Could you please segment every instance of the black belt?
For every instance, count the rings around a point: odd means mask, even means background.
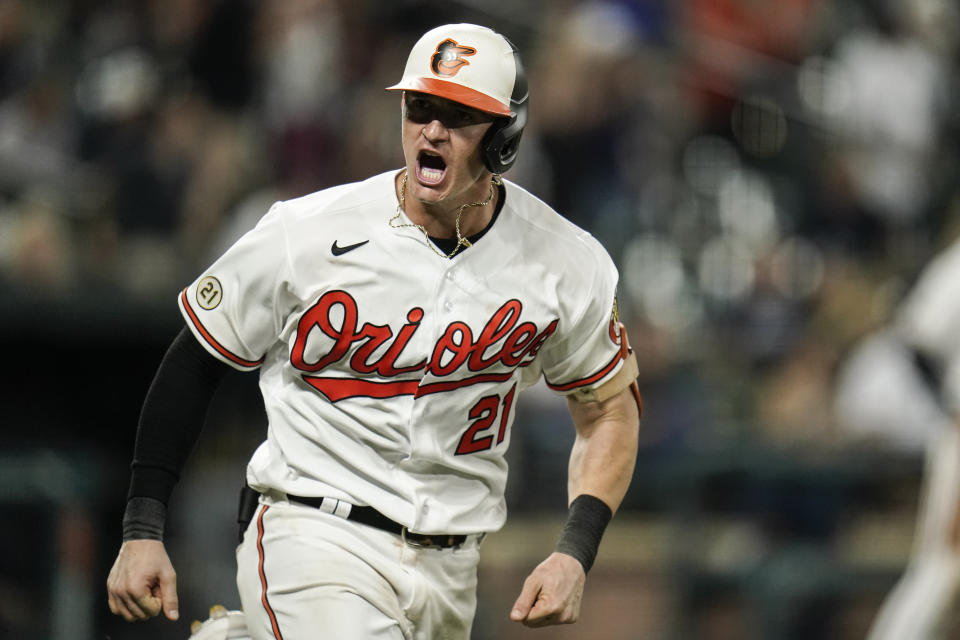
[[[416,547],[437,548],[449,548],[461,546],[466,540],[467,536],[463,534],[423,534],[411,532],[404,526],[387,517],[372,507],[351,505],[350,512],[346,515],[346,519],[383,530],[401,536],[404,542]],[[323,498],[298,496],[287,494],[288,500],[319,509],[323,502]]]

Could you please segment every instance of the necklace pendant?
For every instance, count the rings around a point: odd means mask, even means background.
[[[399,222],[401,215],[405,213],[405,200],[408,181],[408,172],[404,170],[398,201],[397,213],[387,222],[391,228],[412,227],[419,229],[423,234],[427,244],[438,256],[449,259],[455,256],[462,247],[472,247],[470,240],[461,234],[460,221],[464,210],[471,207],[481,207],[486,206],[492,202],[496,193],[496,187],[503,184],[499,174],[492,174],[488,198],[484,201],[469,203],[462,205],[458,208],[455,220],[455,228],[457,239],[457,243],[454,248],[449,254],[445,254],[438,249],[430,238],[425,226],[413,222],[407,223]]]

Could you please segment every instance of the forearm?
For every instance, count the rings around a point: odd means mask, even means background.
[[[603,533],[615,510],[619,507],[631,480],[637,449],[639,411],[632,392],[629,388],[603,402],[579,403],[574,400],[570,401],[570,409],[577,431],[577,436],[570,458],[568,488],[570,509],[556,549],[578,560],[586,573],[592,567]]]
[[[124,539],[161,539],[166,505],[188,456],[200,434],[211,397],[230,368],[206,353],[185,328],[171,344],[157,372],[145,399],[140,418],[133,458],[127,508],[124,519]]]
[[[631,481],[637,453],[639,413],[632,391],[626,389],[619,394],[601,403],[585,403],[569,402],[571,414],[577,429],[577,436],[571,452],[568,474],[568,501],[572,501],[581,495],[592,495],[601,500],[615,512],[622,501]]]

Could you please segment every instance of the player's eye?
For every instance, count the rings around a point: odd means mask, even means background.
[[[417,99],[407,100],[406,107],[407,105],[406,114],[407,118],[413,122],[420,124],[426,124],[437,118],[430,102],[424,99]]]
[[[457,108],[447,104],[421,97],[408,96],[405,102],[405,117],[410,121],[417,124],[428,124],[435,120],[440,121],[445,128],[458,128],[488,121],[488,117],[484,114],[473,109]]]

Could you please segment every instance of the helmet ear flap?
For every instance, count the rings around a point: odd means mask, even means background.
[[[481,144],[484,163],[487,169],[494,173],[500,174],[508,170],[514,163],[518,155],[520,141],[525,123],[520,120],[516,114],[508,119],[504,118],[501,122],[496,122],[490,127]]]
[[[527,117],[529,93],[525,73],[515,46],[510,43],[513,48],[516,72],[513,92],[511,96],[511,116],[494,122],[488,130],[481,143],[482,157],[487,170],[498,174],[507,171],[514,163],[518,155],[521,136],[527,122]]]

